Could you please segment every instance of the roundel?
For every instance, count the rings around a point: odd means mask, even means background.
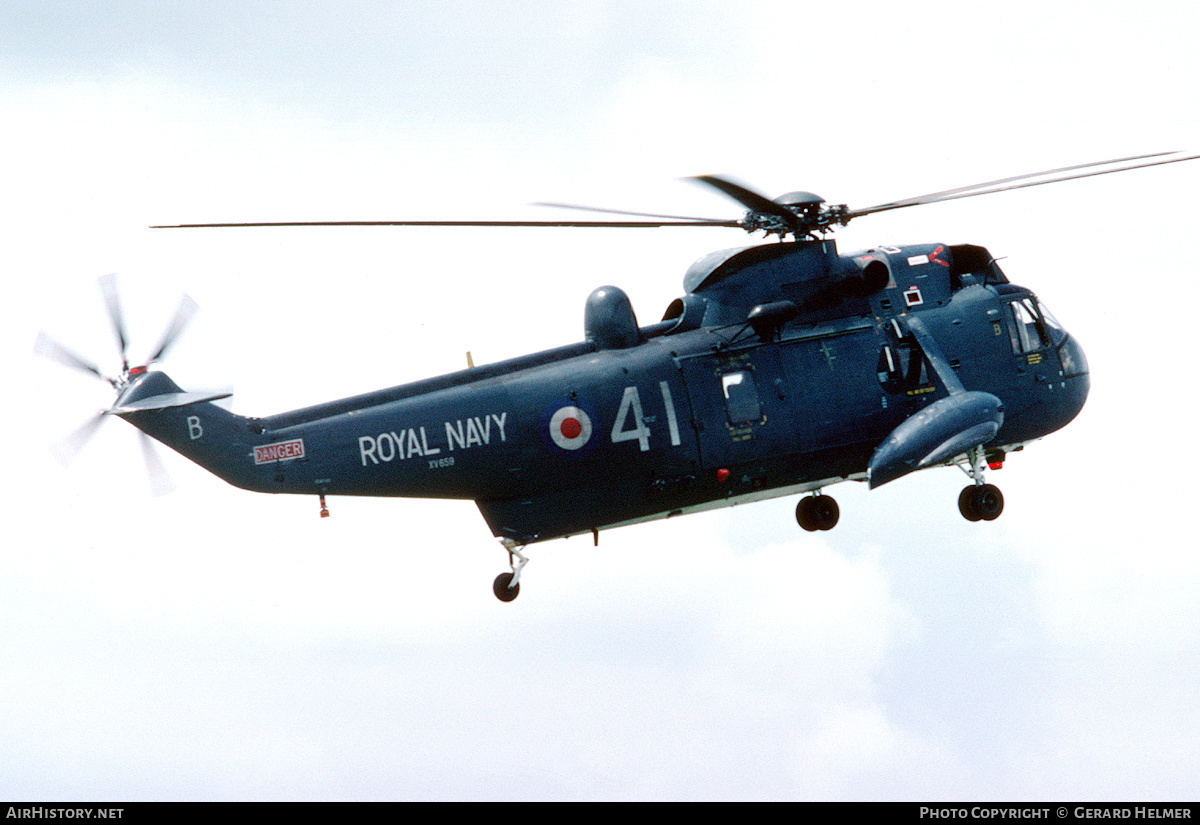
[[[592,432],[592,426],[590,418],[583,410],[575,406],[564,406],[553,413],[549,421],[549,434],[554,443],[559,447],[565,450],[577,450],[583,447],[589,442]]]

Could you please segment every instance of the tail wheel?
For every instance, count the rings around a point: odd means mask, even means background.
[[[520,587],[520,583],[512,584],[514,576],[513,572],[499,574],[494,581],[493,590],[496,597],[503,602],[511,602],[519,595]]]

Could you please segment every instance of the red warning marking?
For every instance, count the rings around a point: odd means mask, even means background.
[[[302,438],[289,441],[255,447],[255,464],[273,463],[293,459],[305,457],[304,444]]]

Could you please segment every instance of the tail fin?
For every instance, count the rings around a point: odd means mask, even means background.
[[[208,393],[184,392],[163,372],[148,372],[130,383],[109,413],[124,419],[153,438],[226,481],[239,487],[249,487],[255,481],[244,475],[244,457],[251,449],[256,436],[250,419],[234,414],[210,402],[228,397],[231,393]]]

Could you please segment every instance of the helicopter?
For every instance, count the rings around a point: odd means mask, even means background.
[[[316,495],[324,518],[329,495],[471,499],[508,555],[509,569],[496,577],[492,592],[503,602],[517,598],[528,545],[604,530],[721,507],[796,494],[795,520],[805,531],[828,531],[838,524],[841,509],[826,489],[842,481],[864,481],[871,490],[919,470],[956,465],[969,477],[956,505],[969,521],[993,521],[1004,511],[1004,494],[986,478],[1012,454],[1073,421],[1089,392],[1089,368],[1083,349],[1032,291],[1009,281],[990,251],[979,245],[932,243],[874,248],[842,255],[830,234],[853,219],[880,212],[1200,158],[1171,151],[1069,166],[853,209],[802,191],[772,199],[726,177],[705,174],[694,179],[747,209],[740,219],[695,218],[555,203],[538,205],[611,214],[604,220],[485,221],[322,221],[159,225],[153,229],[298,226],[727,227],[774,236],[776,241],[712,252],[693,263],[683,278],[684,294],[670,303],[660,322],[640,326],[626,292],[604,285],[586,297],[582,341],[489,364],[415,382],[263,417],[240,416],[215,403],[231,393],[185,391],[157,367],[196,311],[187,298],[146,362],[130,365],[124,321],[113,277],[100,281],[121,358],[121,371],[114,376],[42,333],[35,351],[110,382],[117,399],[71,438],[79,444],[108,416],[119,417],[232,485],[255,492]]]

